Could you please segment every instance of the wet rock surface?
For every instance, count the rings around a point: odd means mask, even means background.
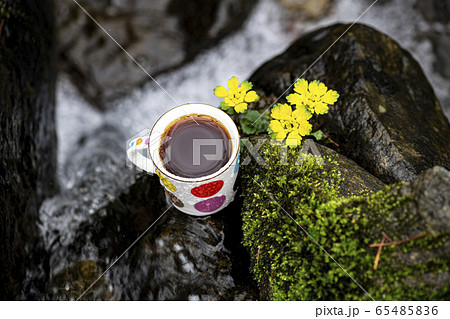
[[[0,283],[0,299],[18,299],[23,287],[22,283],[29,266],[41,267],[43,256],[39,245],[37,224],[39,207],[44,198],[54,193],[56,186],[55,179],[56,161],[55,102],[55,33],[52,1],[37,1],[3,1],[0,5],[2,9],[0,16],[0,117],[1,124],[0,137]],[[37,279],[34,285],[39,286],[43,283]]]
[[[96,228],[96,237],[100,239],[102,245],[110,248],[102,251],[106,256],[117,256],[131,244],[131,239],[121,234],[141,234],[163,213],[165,214],[152,229],[124,257],[111,272],[111,279],[120,287],[122,300],[232,300],[236,298],[252,298],[248,290],[242,290],[236,285],[242,282],[234,272],[248,273],[246,269],[235,269],[243,262],[237,262],[236,242],[229,242],[238,234],[233,234],[229,228],[239,229],[239,209],[229,207],[219,214],[202,218],[189,216],[180,212],[174,208],[165,206],[162,189],[157,178],[147,176],[140,180],[125,194],[106,208],[107,215],[119,220],[101,223],[107,225],[115,224],[120,225],[120,232],[108,226]],[[159,197],[156,201],[161,200],[159,208],[148,208],[144,203],[155,202],[155,190]],[[109,238],[112,243],[105,242]]]
[[[49,286],[45,300],[61,301],[74,300],[83,300],[114,301],[118,300],[117,291],[109,279],[109,274],[102,275],[101,269],[94,260],[81,260],[61,270],[54,275],[48,285]],[[96,282],[95,287],[90,285]]]
[[[450,171],[440,166],[436,166],[423,172],[414,180],[404,184],[401,188],[401,196],[412,196],[412,201],[405,209],[411,214],[419,214],[423,219],[426,227],[421,230],[431,234],[446,233],[450,232]],[[446,256],[450,259],[450,250],[448,250]]]
[[[62,246],[60,236],[51,247],[51,279],[46,289],[45,299],[60,300],[101,300],[241,300],[256,299],[255,287],[249,276],[245,256],[246,252],[240,247],[239,210],[234,204],[219,214],[202,218],[191,217],[167,206],[159,179],[153,176],[144,175],[137,178],[136,182],[128,190],[70,231],[76,237]],[[99,275],[108,269],[104,276]],[[94,286],[88,288],[98,279]]]
[[[303,77],[310,80],[318,79],[342,94],[337,103],[323,119],[323,126],[340,146],[337,150],[355,161],[385,183],[410,180],[422,171],[435,165],[450,167],[450,152],[447,142],[450,138],[450,126],[429,84],[417,62],[393,40],[371,28],[357,23],[328,50],[330,46],[349,26],[337,24],[308,34],[294,42],[290,48],[280,55],[262,66],[251,76],[250,81],[268,96],[281,96],[297,78],[306,71]],[[315,61],[324,52],[323,56]]]
[[[396,236],[402,238],[416,238],[419,236],[437,236],[433,242],[438,245],[435,247],[419,247],[405,254],[400,253],[392,263],[413,265],[429,262],[438,259],[443,260],[446,264],[450,263],[450,240],[447,239],[450,232],[450,171],[438,165],[419,174],[417,178],[400,186],[398,190],[398,195],[410,198],[410,202],[399,211],[386,220],[384,230],[390,232]],[[447,268],[440,272],[426,274],[425,279],[427,286],[436,289],[450,285],[450,273]],[[413,221],[413,227],[409,228],[402,227],[409,221]],[[410,284],[415,285],[423,283],[412,278]],[[403,215],[408,217],[401,219],[398,217]],[[439,241],[443,242],[439,245]]]
[[[59,34],[59,53],[61,66],[88,101],[102,110],[110,108],[113,101],[130,93],[134,89],[152,80],[148,76],[83,10],[87,12],[153,77],[173,69],[192,59],[196,54],[218,42],[221,38],[240,27],[256,1],[243,1],[229,0],[221,1],[197,0],[116,1],[108,0],[94,1],[80,0],[78,5],[72,0],[57,1]]]

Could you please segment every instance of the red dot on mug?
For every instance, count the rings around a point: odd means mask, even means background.
[[[196,197],[204,198],[212,196],[219,192],[222,188],[225,182],[221,180],[217,180],[219,181],[216,181],[201,185],[196,187],[191,190],[191,194]]]

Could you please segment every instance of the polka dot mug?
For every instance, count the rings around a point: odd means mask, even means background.
[[[225,208],[234,198],[235,192],[233,188],[238,174],[240,137],[236,126],[231,118],[224,112],[216,107],[199,103],[189,103],[171,109],[158,119],[150,132],[149,136],[139,136],[131,140],[128,145],[127,156],[130,161],[139,168],[151,174],[156,174],[165,190],[166,195],[176,208],[185,213],[196,216],[203,216],[213,214]],[[177,176],[167,170],[161,157],[160,150],[163,134],[171,123],[188,115],[205,115],[211,117],[222,124],[229,133],[231,145],[231,155],[228,161],[217,171],[209,175],[190,178]],[[141,152],[148,149],[148,157]]]

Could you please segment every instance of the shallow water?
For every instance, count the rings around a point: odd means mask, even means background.
[[[274,0],[261,0],[241,31],[223,40],[215,47],[198,56],[194,61],[175,71],[158,77],[157,84],[150,79],[146,86],[133,92],[104,114],[97,111],[82,99],[63,74],[59,79],[57,96],[58,170],[61,193],[43,204],[41,211],[41,229],[46,248],[50,253],[50,274],[53,278],[46,298],[65,299],[72,286],[77,267],[92,269],[92,278],[96,278],[100,273],[96,266],[88,267],[79,261],[93,261],[104,271],[163,210],[164,203],[160,203],[157,213],[136,212],[139,223],[127,219],[127,214],[133,211],[128,207],[118,211],[108,206],[140,178],[137,172],[126,166],[125,149],[127,139],[146,128],[150,128],[159,116],[174,106],[191,102],[199,102],[216,105],[221,102],[213,94],[213,87],[226,84],[227,79],[234,75],[244,81],[261,64],[285,50],[294,39],[310,30],[337,22],[354,22],[372,1],[337,0],[333,9],[319,20],[307,21],[291,13],[287,14]],[[122,258],[127,260],[104,276],[104,289],[91,298],[128,299],[203,299],[232,298],[228,295],[235,284],[229,269],[230,252],[224,245],[224,223],[213,218],[196,219],[171,211],[140,244],[133,248]],[[433,72],[432,42],[416,35],[428,32],[430,26],[412,7],[413,1],[394,0],[381,5],[381,1],[368,11],[358,22],[366,23],[393,37],[419,61],[441,101],[449,101],[450,81]],[[135,202],[133,209],[140,209]],[[214,268],[213,275],[207,273]],[[30,280],[37,274],[30,274]],[[217,268],[217,263],[225,266]]]

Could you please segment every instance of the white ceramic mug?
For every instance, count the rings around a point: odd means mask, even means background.
[[[190,215],[203,216],[215,213],[226,207],[234,198],[235,192],[233,188],[238,173],[239,163],[239,154],[240,138],[238,130],[232,119],[224,112],[216,107],[199,103],[191,103],[176,107],[168,111],[156,121],[148,136],[140,136],[132,139],[128,145],[127,155],[129,160],[139,168],[151,174],[158,174],[161,183],[164,187],[166,196],[174,205],[179,210]],[[194,115],[205,115],[211,117],[222,124],[229,133],[231,145],[231,155],[228,161],[217,171],[209,175],[190,178],[177,176],[168,171],[163,164],[160,154],[160,148],[163,134],[171,123],[181,118]],[[148,148],[149,157],[145,156],[139,152]]]

